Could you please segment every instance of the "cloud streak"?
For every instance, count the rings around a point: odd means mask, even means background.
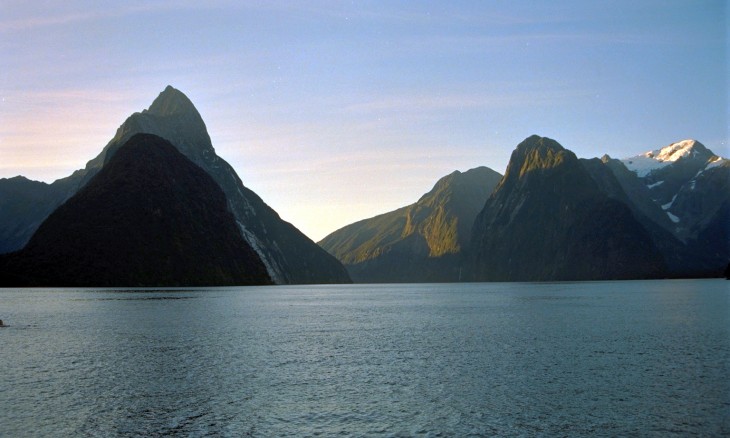
[[[10,18],[0,21],[0,32],[7,32],[37,30],[48,27],[74,24],[112,18],[119,18],[131,15],[172,10],[185,4],[183,3],[177,5],[173,2],[150,4],[126,5],[122,7],[105,5],[76,4],[72,2],[64,2],[63,7],[55,12],[46,8],[40,9],[36,4],[22,1],[13,6],[5,5],[5,9],[15,11],[16,18]]]
[[[524,91],[501,93],[444,93],[405,95],[395,96],[389,95],[363,102],[348,105],[344,110],[355,113],[376,112],[405,112],[449,111],[461,109],[498,109],[508,107],[517,107],[541,105],[557,105],[569,103],[596,94],[590,90],[577,89],[573,90],[556,90]]]

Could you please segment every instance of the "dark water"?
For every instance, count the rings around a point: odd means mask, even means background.
[[[9,326],[0,330],[0,436],[344,436],[641,435],[730,435],[730,281],[681,281],[516,284],[322,286],[159,291],[63,290],[0,290],[0,318]]]

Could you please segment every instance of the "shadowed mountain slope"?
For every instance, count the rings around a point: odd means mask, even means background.
[[[0,280],[6,285],[115,287],[210,286],[270,284],[271,280],[260,258],[242,238],[233,216],[228,209],[225,196],[216,182],[205,172],[180,153],[166,140],[150,134],[136,134],[116,150],[107,163],[84,187],[49,216],[21,251],[0,257]]]

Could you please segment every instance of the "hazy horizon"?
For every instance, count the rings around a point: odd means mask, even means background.
[[[168,83],[186,94],[202,114],[217,153],[232,165],[243,181],[282,216],[315,241],[344,225],[413,203],[445,174],[485,165],[503,174],[514,146],[534,133],[553,138],[580,157],[631,156],[688,138],[696,139],[719,155],[728,156],[728,7],[723,1],[614,3],[610,4],[508,2],[407,3],[277,2],[154,3],[132,2],[127,4],[68,2],[48,7],[9,1],[0,6],[0,178],[19,175],[48,182],[67,176],[98,154],[127,116],[146,108]]]

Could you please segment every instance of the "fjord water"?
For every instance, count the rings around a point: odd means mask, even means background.
[[[725,435],[730,433],[730,306],[728,283],[721,280],[564,283],[505,283],[263,287],[180,290],[0,290],[0,317],[8,326],[0,329],[0,423],[2,436],[261,436],[354,435],[358,436],[605,435]]]

